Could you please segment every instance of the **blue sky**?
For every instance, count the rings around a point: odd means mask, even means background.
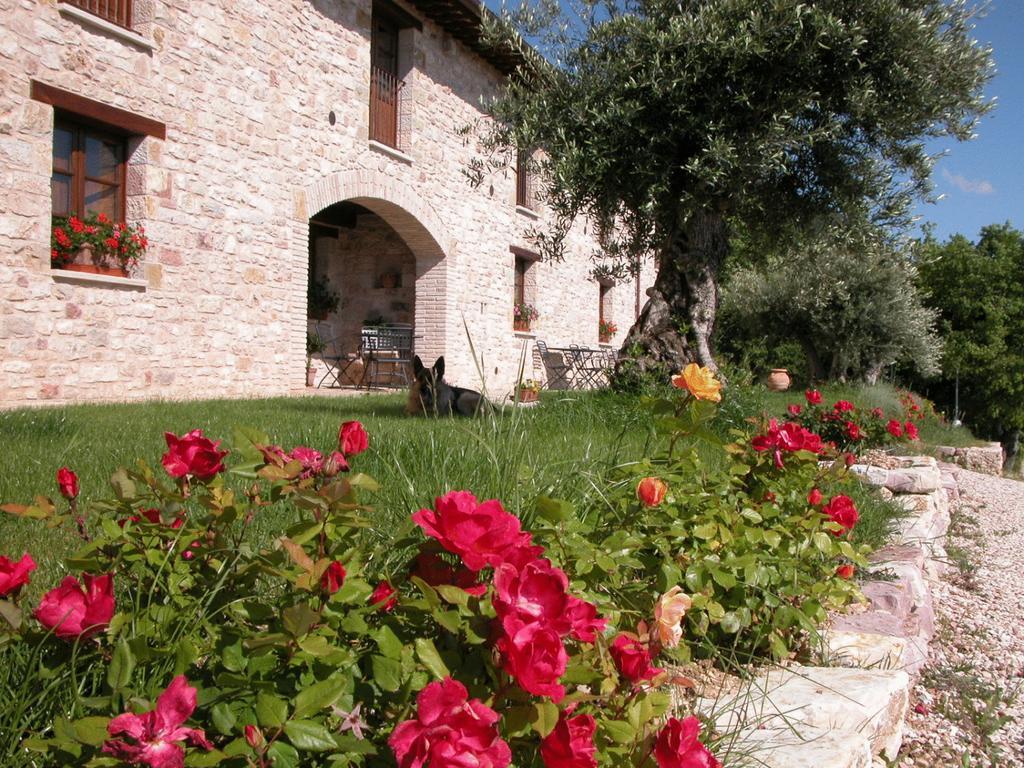
[[[916,211],[922,222],[933,222],[936,236],[943,240],[957,232],[975,240],[982,226],[1009,221],[1019,229],[1024,228],[1024,0],[992,0],[985,16],[977,20],[975,35],[978,40],[993,47],[997,74],[987,87],[987,96],[997,98],[997,107],[981,121],[976,131],[978,137],[972,141],[961,143],[955,141],[933,142],[928,147],[932,153],[948,149],[948,154],[937,162],[933,176],[936,193],[946,195],[937,204],[918,204]]]

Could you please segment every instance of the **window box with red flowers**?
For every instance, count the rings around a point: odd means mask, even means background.
[[[513,329],[516,331],[531,331],[531,323],[539,317],[539,311],[532,305],[524,302],[514,304],[513,321]]]
[[[51,264],[53,268],[104,275],[126,277],[131,269],[145,253],[148,244],[143,227],[114,222],[103,214],[92,214],[84,218],[54,216],[51,236]]]
[[[614,335],[618,330],[616,325],[612,322],[603,320],[599,322],[599,343],[609,343]]]
[[[530,379],[526,379],[519,384],[518,389],[518,402],[522,403],[535,402],[539,399],[539,394],[541,387],[540,382]]]

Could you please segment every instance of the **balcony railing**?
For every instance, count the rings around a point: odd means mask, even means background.
[[[516,205],[532,210],[534,207],[534,195],[533,182],[529,168],[529,162],[526,154],[521,152],[517,154],[516,175]]]
[[[132,0],[62,0],[69,4],[101,18],[116,25],[130,29],[132,20]]]
[[[371,67],[369,135],[370,139],[400,150],[401,133],[399,129],[404,82],[394,75],[376,67]]]

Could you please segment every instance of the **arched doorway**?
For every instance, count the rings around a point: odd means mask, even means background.
[[[343,354],[357,351],[363,326],[412,326],[414,352],[429,361],[445,353],[447,334],[447,248],[440,244],[441,223],[428,205],[394,178],[377,177],[361,172],[334,175],[305,190],[308,229],[306,255],[313,279],[326,279],[330,290],[338,294],[338,309],[323,321],[336,338],[335,351]]]

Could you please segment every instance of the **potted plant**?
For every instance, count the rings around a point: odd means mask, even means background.
[[[609,343],[611,339],[618,330],[616,324],[610,321],[601,320],[599,323],[599,342],[604,343]]]
[[[532,379],[527,379],[520,382],[518,388],[518,401],[523,403],[530,402],[534,402],[538,400],[541,387],[540,382]]]
[[[321,353],[326,346],[318,333],[311,333],[307,332],[306,380],[306,386],[310,387],[314,386],[315,380],[315,370],[312,365],[312,355]]]
[[[92,213],[83,218],[74,215],[66,217],[54,216],[52,221],[51,240],[51,266],[58,269],[116,276],[127,276],[129,271],[145,253],[148,243],[143,227],[114,222],[105,215]]]
[[[339,295],[331,289],[330,282],[326,276],[315,277],[311,272],[308,284],[308,317],[318,320],[324,320],[330,314],[337,310],[339,303]]]
[[[513,328],[517,331],[529,331],[531,327],[531,323],[539,317],[539,311],[532,305],[524,302],[514,304],[513,323]]]

